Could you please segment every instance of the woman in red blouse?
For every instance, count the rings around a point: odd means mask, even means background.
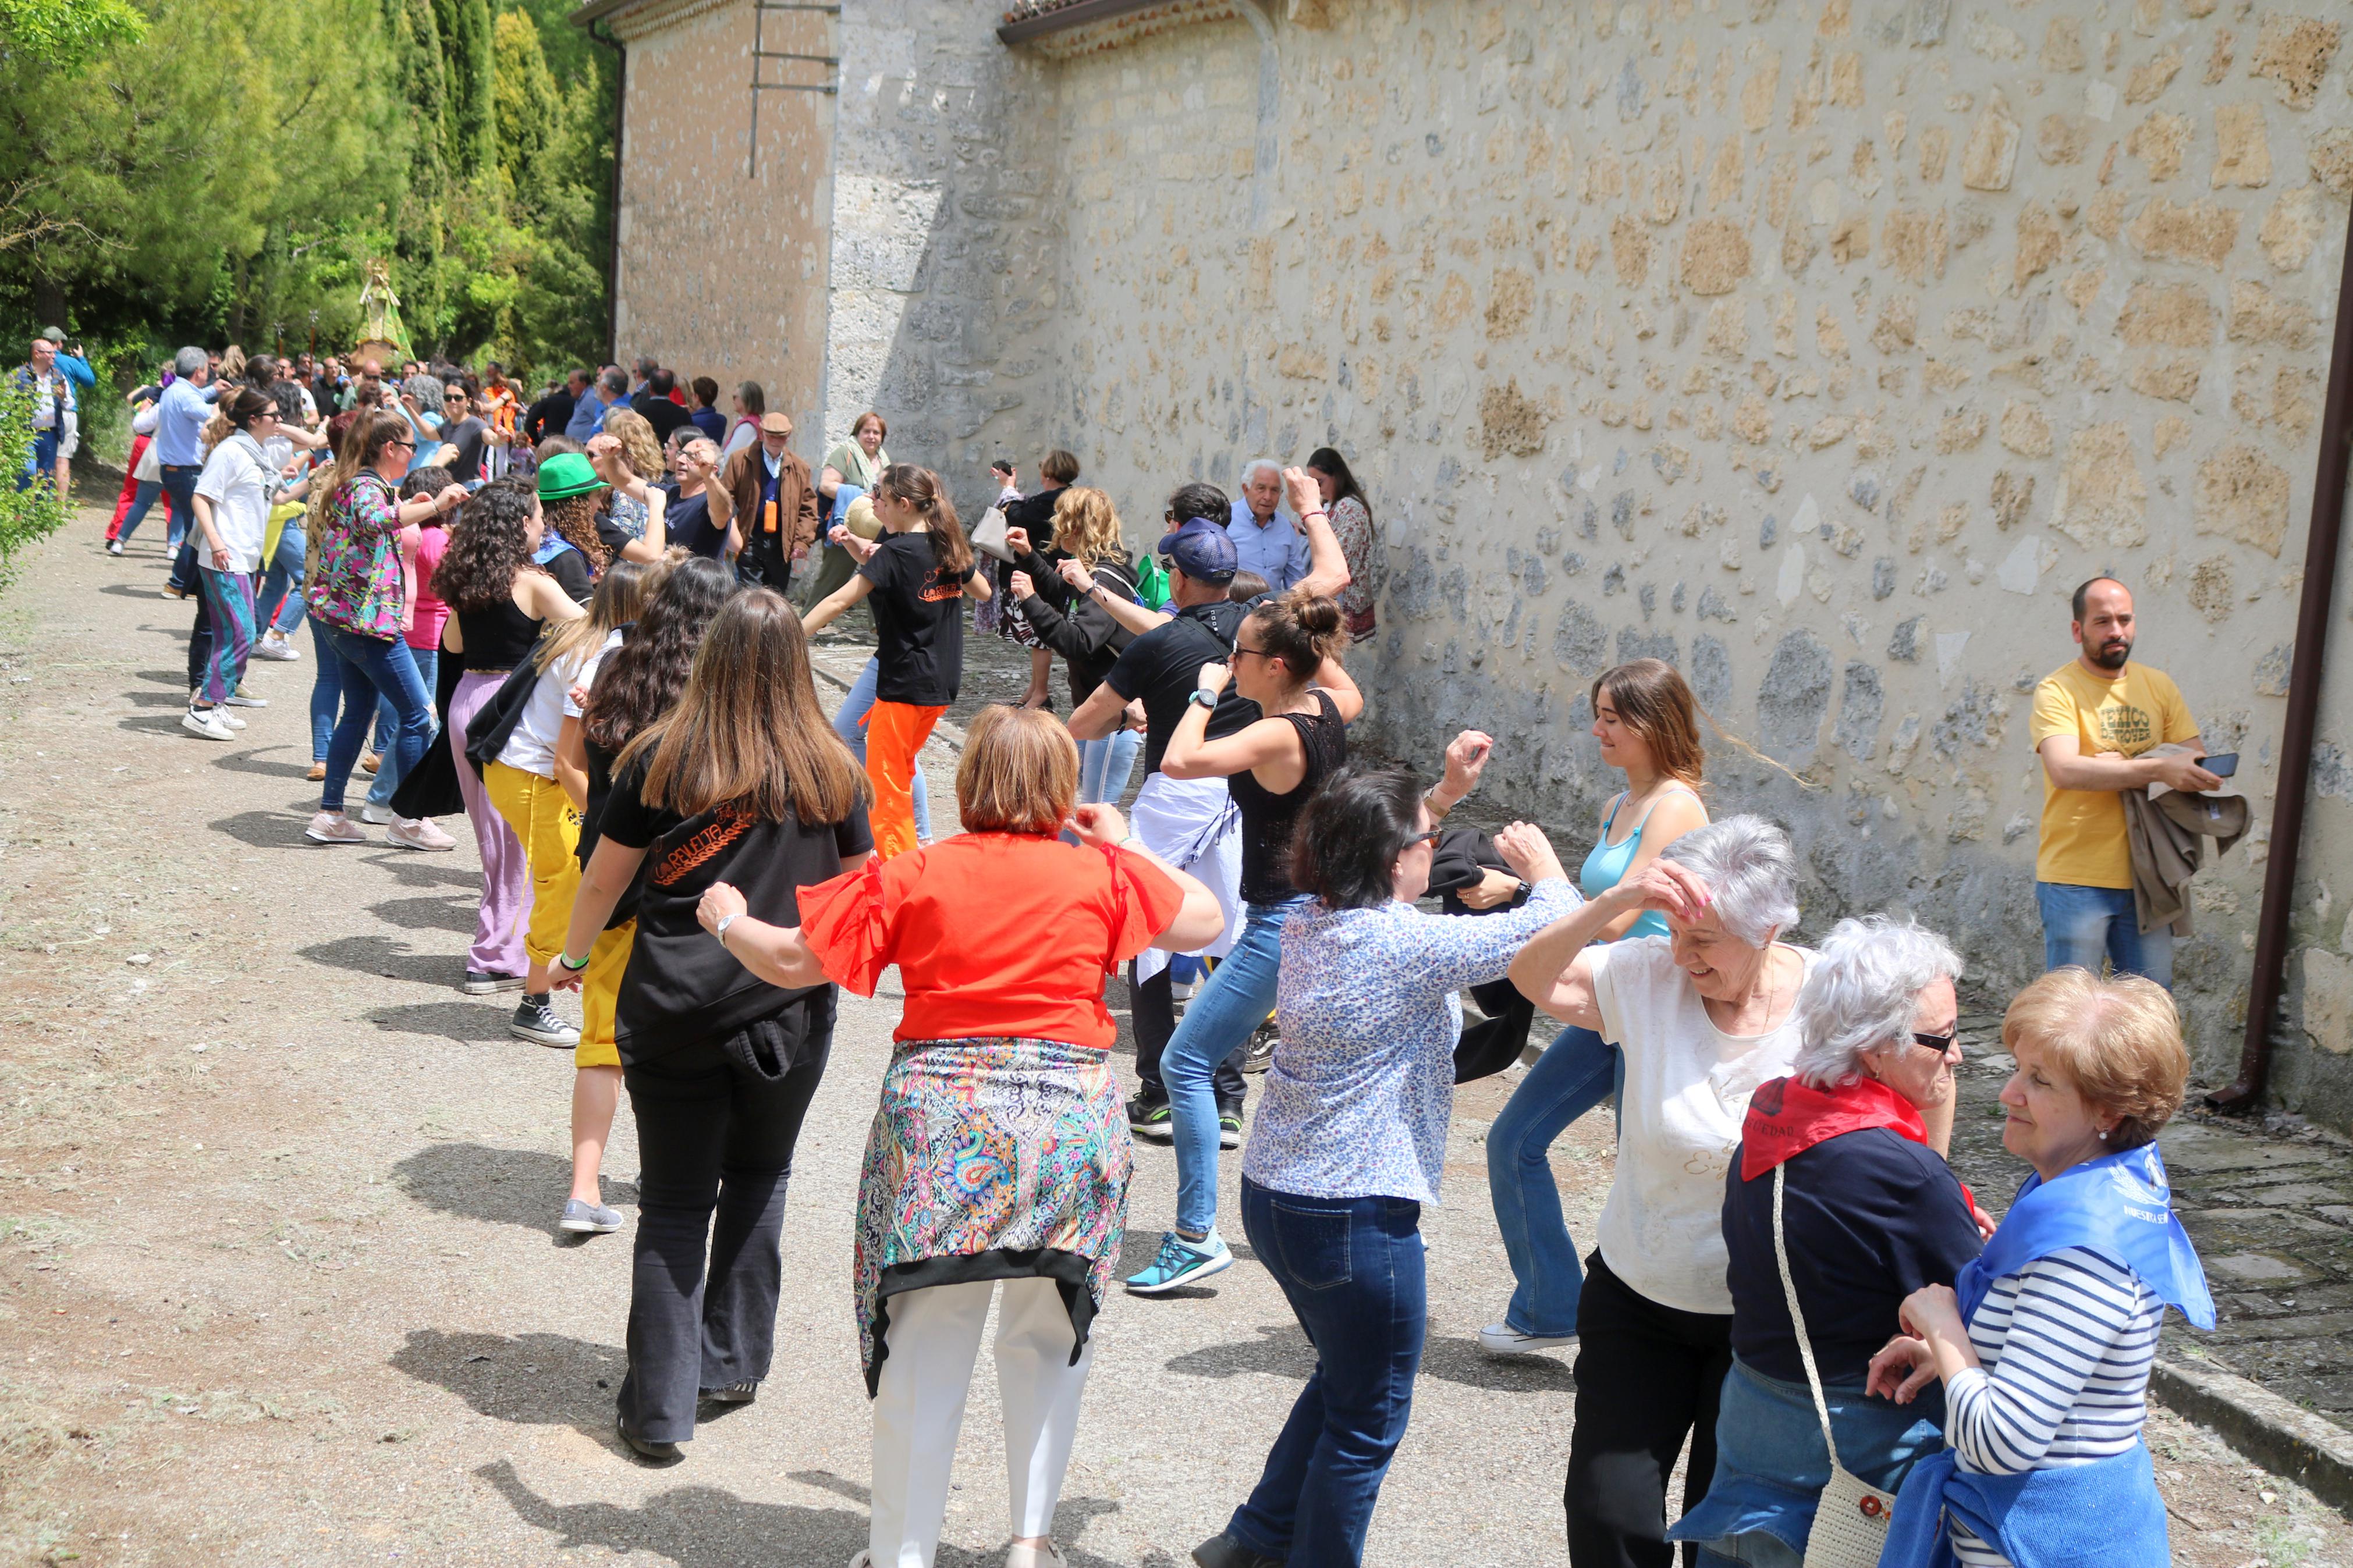
[[[1144,850],[1110,805],[1074,805],[1079,758],[1066,731],[1046,712],[992,706],[973,723],[956,780],[962,834],[800,890],[798,930],[753,921],[732,887],[710,888],[699,914],[748,970],[775,985],[836,984],[870,996],[882,971],[895,963],[907,998],[861,1174],[854,1276],[862,1353],[876,1415],[870,1549],[853,1566],[932,1561],[942,1528],[958,1426],[995,1282],[1006,1282],[995,1352],[1004,1401],[1015,1535],[1008,1568],[1045,1568],[1064,1560],[1048,1539],[1092,1355],[1089,1325],[1111,1283],[1124,1226],[1131,1142],[1108,1058],[1118,1031],[1103,1001],[1105,977],[1147,946],[1189,952],[1222,930],[1222,913],[1209,890]],[[1067,825],[1082,845],[1058,841]]]

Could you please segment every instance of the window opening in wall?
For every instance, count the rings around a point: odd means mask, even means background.
[[[836,95],[839,89],[835,73],[840,62],[838,56],[773,50],[765,48],[765,18],[769,12],[818,13],[838,19],[841,8],[839,4],[788,3],[785,0],[754,0],[755,25],[752,60],[750,129],[747,145],[746,179],[756,178],[761,93],[770,90],[807,90]],[[765,79],[765,61],[772,59],[788,62],[812,62],[826,68],[825,81],[772,81]]]

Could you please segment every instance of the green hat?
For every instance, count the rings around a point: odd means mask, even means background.
[[[554,456],[540,466],[537,471],[537,494],[543,502],[562,500],[607,488],[605,481],[597,477],[589,459],[578,453],[564,453]]]

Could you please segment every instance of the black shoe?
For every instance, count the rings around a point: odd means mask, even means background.
[[[1239,1542],[1229,1533],[1222,1533],[1194,1549],[1191,1554],[1192,1561],[1201,1568],[1283,1568],[1284,1560],[1261,1553]]]
[[[723,1405],[744,1405],[754,1402],[758,1384],[756,1380],[750,1380],[715,1388],[702,1388],[698,1394],[702,1400]]]
[[[1219,1119],[1219,1145],[1222,1150],[1229,1151],[1240,1149],[1243,1142],[1243,1123],[1241,1115],[1237,1111],[1221,1112]]]
[[[1142,1092],[1126,1102],[1128,1123],[1132,1132],[1163,1142],[1173,1141],[1173,1120],[1170,1107],[1166,1100],[1154,1100]]]
[[[651,1463],[667,1465],[681,1462],[684,1457],[681,1447],[675,1442],[654,1441],[639,1438],[629,1432],[623,1418],[616,1414],[616,1433],[629,1449],[640,1458]]]

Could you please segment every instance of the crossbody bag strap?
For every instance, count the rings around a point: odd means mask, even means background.
[[[1840,1467],[1830,1415],[1787,1255],[1783,1222],[1785,1164],[1777,1164],[1774,1170],[1773,1234],[1776,1257],[1804,1370],[1832,1466]]]

